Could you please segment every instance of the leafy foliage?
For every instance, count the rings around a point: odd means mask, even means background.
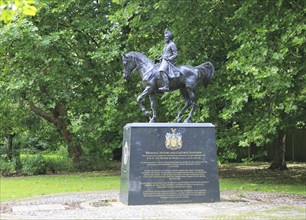
[[[22,163],[22,171],[21,169],[22,174],[29,175],[39,175],[46,174],[47,172],[47,167],[42,155],[40,154],[37,155],[23,158]]]
[[[159,57],[163,46],[163,30],[168,27],[176,34],[174,39],[179,49],[178,64],[197,65],[209,60],[214,64],[216,71],[214,80],[208,89],[201,88],[197,89],[198,107],[194,118],[195,122],[211,122],[216,125],[218,153],[220,161],[230,161],[239,158],[250,145],[261,147],[270,142],[284,131],[305,126],[306,113],[305,43],[305,1],[277,1],[255,2],[250,0],[244,1],[196,1],[192,4],[187,4],[183,1],[165,0],[144,1],[136,0],[92,1],[70,0],[65,2],[43,1],[37,5],[38,10],[35,16],[18,19],[0,27],[0,90],[5,91],[0,100],[0,110],[2,141],[7,134],[15,134],[16,144],[28,140],[43,140],[49,147],[65,145],[76,166],[89,162],[92,154],[99,158],[111,158],[112,152],[120,147],[123,126],[127,123],[136,121],[145,122],[136,104],[136,97],[142,90],[142,85],[135,79],[126,83],[121,77],[122,68],[120,55],[128,51],[139,51],[147,55],[152,59]],[[176,92],[157,97],[159,119],[165,122],[173,121],[183,102]]]
[[[11,22],[16,16],[21,15],[35,16],[37,9],[35,6],[35,0],[1,0],[0,3],[0,21],[9,22]]]
[[[97,4],[94,2],[70,1],[65,4],[53,2],[42,4],[37,16],[31,20],[22,20],[2,28],[1,50],[3,57],[1,64],[4,68],[2,72],[3,80],[1,84],[8,93],[8,97],[22,100],[24,106],[54,125],[70,148],[71,157],[80,156],[79,144],[84,147],[101,146],[103,141],[100,134],[105,128],[109,130],[108,125],[100,120],[105,108],[107,113],[117,103],[116,99],[106,103],[101,99],[110,94],[103,90],[110,91],[110,85],[119,78],[113,74],[116,70],[112,68],[114,62],[113,57],[117,57],[115,62],[119,62],[117,53],[109,54],[111,43],[115,34],[108,32],[109,28],[113,26],[107,19],[108,10],[114,10],[106,3]],[[91,153],[96,153],[92,149]],[[109,115],[113,117],[119,116]]]
[[[306,39],[305,34],[305,14],[303,3],[282,1],[268,2],[257,4],[247,1],[236,11],[235,15],[228,19],[239,23],[237,31],[233,38],[239,46],[228,53],[228,60],[226,64],[228,84],[224,88],[224,97],[228,104],[228,107],[223,109],[219,117],[232,122],[230,129],[235,129],[239,137],[239,146],[248,146],[252,143],[261,146],[271,141],[281,131],[288,130],[296,127],[298,123],[305,122],[305,100],[303,97],[305,85],[305,62],[302,60],[305,55],[305,43]]]

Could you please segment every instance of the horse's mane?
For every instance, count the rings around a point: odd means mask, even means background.
[[[144,63],[145,62],[153,62],[143,54],[139,52],[137,52],[133,51],[128,53],[125,55],[135,60],[137,60]]]

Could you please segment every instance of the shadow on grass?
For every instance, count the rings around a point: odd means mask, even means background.
[[[248,182],[262,184],[273,184],[296,185],[305,185],[306,179],[306,163],[287,163],[289,170],[280,171],[278,170],[269,170],[268,168],[270,164],[266,163],[255,163],[241,164],[233,163],[231,164],[227,164],[219,166],[219,174],[220,178],[236,178],[242,180],[247,180]]]

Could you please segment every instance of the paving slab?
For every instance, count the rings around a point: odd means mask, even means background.
[[[1,204],[0,219],[295,219],[306,220],[306,196],[301,195],[283,194],[256,192],[234,191],[221,191],[221,201],[213,203],[180,204],[162,205],[146,205],[128,206],[118,201],[119,191],[102,191],[75,193],[70,193],[49,195],[33,198],[5,202]]]
[[[49,204],[47,205],[32,205],[14,206],[12,207],[12,211],[13,213],[22,212],[36,211],[59,210],[63,210],[68,209],[68,206],[60,204]]]

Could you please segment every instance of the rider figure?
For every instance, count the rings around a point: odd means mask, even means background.
[[[172,40],[174,36],[172,32],[170,30],[166,29],[164,33],[166,43],[163,50],[163,54],[161,58],[160,57],[161,63],[159,70],[161,77],[163,81],[163,87],[159,88],[160,91],[168,91],[169,89],[169,81],[168,76],[170,73],[169,74],[169,69],[172,69],[172,66],[174,66],[176,62],[176,58],[178,54],[178,52],[177,48],[175,44]]]

